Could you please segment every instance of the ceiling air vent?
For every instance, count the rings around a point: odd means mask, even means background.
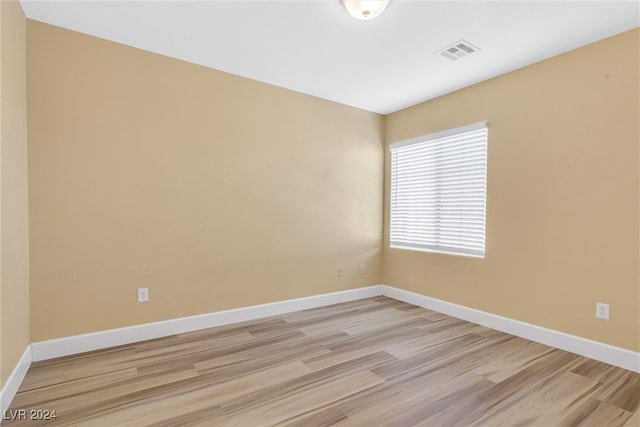
[[[463,39],[462,39],[441,50],[435,53],[454,61],[480,50],[482,50],[475,46]]]

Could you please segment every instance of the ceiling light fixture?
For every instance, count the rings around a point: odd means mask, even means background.
[[[383,13],[389,2],[389,0],[341,0],[342,4],[353,17],[363,20],[371,20]]]

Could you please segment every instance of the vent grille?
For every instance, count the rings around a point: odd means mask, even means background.
[[[458,41],[441,50],[436,52],[436,53],[450,60],[455,61],[459,59],[481,50],[481,49],[465,40],[462,39]]]

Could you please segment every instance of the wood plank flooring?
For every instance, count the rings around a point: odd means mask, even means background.
[[[264,426],[268,425],[309,426],[334,425],[353,426],[638,426],[640,422],[640,375],[635,373],[384,297],[377,297],[153,340],[32,364],[2,426],[164,426],[203,425]],[[30,420],[50,414],[55,410],[56,420]]]

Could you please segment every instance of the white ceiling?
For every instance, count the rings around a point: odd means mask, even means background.
[[[491,1],[478,0],[470,1],[393,0],[383,15],[371,21],[356,20],[346,13],[339,0],[275,0],[139,1],[107,0],[97,1],[21,0],[25,15],[29,18],[150,51],[371,111],[386,114],[640,26],[640,4],[637,0],[527,1],[513,0]],[[440,50],[463,38],[482,50],[453,62],[435,53]]]

